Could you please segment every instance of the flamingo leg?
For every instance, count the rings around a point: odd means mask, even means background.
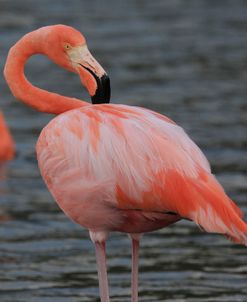
[[[105,247],[105,242],[94,242],[95,246],[97,265],[98,272],[99,286],[101,302],[110,302],[109,297],[108,279],[107,276],[106,256]]]
[[[130,235],[130,236],[132,240],[132,265],[131,284],[132,296],[131,301],[134,302],[138,302],[138,272],[139,254],[139,247],[140,239],[141,235],[137,234]]]

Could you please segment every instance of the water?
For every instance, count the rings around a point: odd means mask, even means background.
[[[214,172],[229,194],[247,214],[247,138],[246,134],[247,114],[246,96],[247,64],[247,7],[245,1],[187,1],[183,0],[163,1],[130,0],[122,1],[111,0],[105,1],[39,1],[30,0],[16,1],[0,0],[0,23],[1,33],[0,52],[2,68],[9,47],[26,32],[47,24],[65,23],[76,27],[86,35],[90,49],[110,75],[112,84],[112,102],[144,106],[166,114],[182,126],[205,152],[211,163]],[[1,104],[17,143],[18,157],[1,172],[6,176],[0,187],[0,200],[1,214],[6,220],[0,227],[0,302],[67,302],[98,301],[98,288],[93,245],[89,241],[87,232],[69,221],[58,208],[41,180],[35,157],[34,148],[39,132],[52,116],[38,113],[15,101],[1,76],[0,82]],[[247,300],[247,279],[246,248],[234,245],[221,236],[202,233],[194,224],[182,221],[173,226],[144,236],[142,243],[140,266],[140,301],[206,302],[227,301],[243,302]],[[108,243],[108,262],[112,301],[130,301],[130,243],[126,235],[113,234]],[[60,69],[42,57],[31,58],[27,68],[27,75],[35,85],[67,95],[83,98],[88,98],[77,77]]]

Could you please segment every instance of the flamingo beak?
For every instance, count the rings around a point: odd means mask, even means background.
[[[94,90],[94,92],[91,96],[92,105],[93,104],[98,104],[105,103],[109,103],[110,101],[111,90],[110,85],[110,80],[109,76],[105,73],[101,76],[98,76],[96,72],[95,72],[91,69],[81,64],[80,65],[80,66],[89,72],[93,77],[96,83],[96,90]]]
[[[108,103],[110,102],[111,92],[110,83],[110,79],[108,75],[106,74],[104,74],[99,80],[96,91],[95,95],[91,97],[92,103],[95,104],[104,103]]]
[[[111,92],[110,87],[110,80],[108,76],[104,70],[98,62],[94,58],[89,51],[86,45],[75,47],[68,52],[71,62],[77,73],[78,73],[83,84],[89,92],[93,104],[110,103],[110,96]]]

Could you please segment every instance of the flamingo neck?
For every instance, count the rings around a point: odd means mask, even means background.
[[[89,104],[78,99],[64,96],[41,89],[32,85],[26,78],[24,72],[24,66],[29,57],[36,54],[42,54],[46,55],[43,49],[42,40],[37,34],[29,33],[20,40],[10,49],[5,66],[4,73],[7,82],[14,96],[36,110],[47,113],[58,114],[65,112],[69,110],[82,107]]]

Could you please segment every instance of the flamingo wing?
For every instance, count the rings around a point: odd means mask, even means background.
[[[164,116],[142,108],[108,104],[91,106],[85,108],[73,110],[57,117],[43,130],[37,145],[38,160],[41,172],[51,192],[64,211],[76,221],[81,212],[94,203],[93,212],[88,214],[89,219],[100,219],[95,212],[108,216],[114,225],[114,213],[109,214],[105,209],[141,210],[145,211],[172,212],[194,221],[207,231],[223,233],[236,241],[246,243],[247,226],[241,219],[242,214],[235,204],[229,199],[220,185],[211,173],[208,162],[200,150],[179,126]]]

